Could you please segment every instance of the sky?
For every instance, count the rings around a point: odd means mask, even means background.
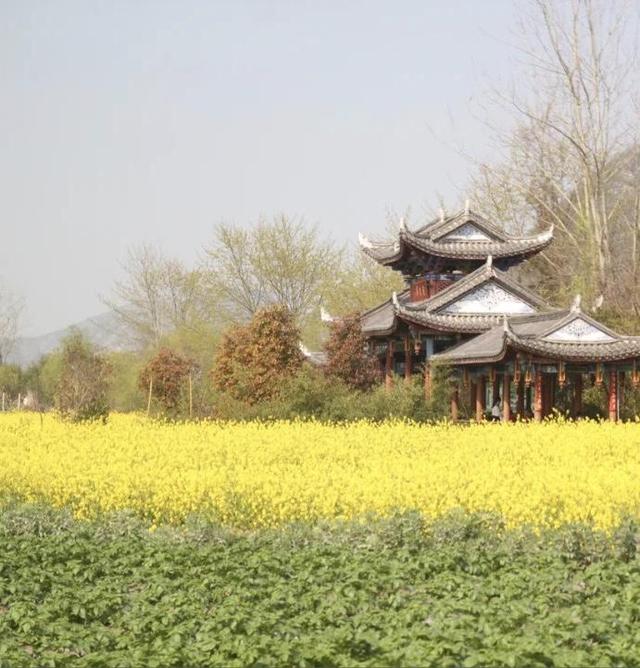
[[[100,296],[108,296],[130,247],[147,242],[188,263],[196,263],[219,221],[248,225],[260,216],[282,212],[303,217],[339,243],[356,244],[359,230],[374,236],[383,234],[388,214],[411,210],[411,220],[420,221],[444,200],[450,209],[461,209],[474,158],[491,160],[491,147],[479,108],[489,85],[511,77],[514,55],[511,39],[515,8],[512,0],[324,0],[320,1],[112,0],[1,0],[0,5],[0,277],[26,301],[23,335],[42,334],[106,311]]]

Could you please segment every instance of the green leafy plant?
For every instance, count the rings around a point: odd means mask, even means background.
[[[640,582],[637,553],[638,526],[630,521],[608,536],[581,525],[539,533],[506,529],[498,517],[457,512],[433,525],[414,513],[356,523],[319,523],[251,533],[235,534],[196,518],[180,529],[161,527],[154,532],[128,514],[110,515],[91,523],[75,521],[67,512],[26,505],[5,510],[0,518],[0,666],[15,668],[38,666],[279,666],[284,665],[383,666],[637,666],[637,613]]]

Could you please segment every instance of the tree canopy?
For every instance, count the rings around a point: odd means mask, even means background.
[[[362,333],[358,314],[351,315],[333,322],[329,324],[330,334],[325,347],[328,358],[326,368],[327,375],[337,378],[353,389],[366,390],[373,386],[380,376],[376,361],[367,351],[367,343]]]
[[[303,357],[299,347],[300,332],[290,311],[284,305],[274,305],[258,310],[248,325],[234,325],[225,332],[217,352],[212,373],[212,379],[217,389],[228,393],[234,398],[251,403],[272,398],[278,394],[285,379],[294,375],[302,367]]]

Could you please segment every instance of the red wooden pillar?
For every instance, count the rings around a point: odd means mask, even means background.
[[[459,398],[459,394],[457,384],[453,390],[451,397],[451,419],[454,423],[458,420],[458,416],[459,408],[458,404]]]
[[[511,418],[510,393],[510,377],[508,372],[503,373],[503,389],[502,402],[503,422],[509,422]]]
[[[581,373],[576,373],[578,374],[574,374],[573,381],[574,394],[573,395],[573,417],[577,418],[582,416],[583,406],[582,400],[583,386],[583,379]]]
[[[387,346],[385,368],[385,388],[388,392],[393,388],[393,341],[389,341]]]
[[[617,421],[618,413],[618,408],[617,404],[618,400],[618,392],[617,371],[611,370],[609,374],[608,395],[608,412],[610,421]]]
[[[543,379],[542,374],[539,369],[536,368],[534,384],[534,417],[535,421],[539,422],[542,420],[543,412]]]
[[[485,412],[485,378],[481,376],[477,378],[475,386],[475,411],[476,421],[479,422],[483,421]]]
[[[412,371],[412,348],[410,344],[410,340],[409,336],[405,336],[404,341],[404,360],[405,364],[404,371],[405,383],[410,383],[411,379]]]

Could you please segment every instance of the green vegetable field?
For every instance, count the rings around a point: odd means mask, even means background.
[[[0,519],[0,666],[10,668],[25,666],[358,666],[637,666],[640,662],[640,570],[638,528],[628,523],[610,537],[577,525],[536,535],[523,531],[506,531],[492,517],[456,515],[425,528],[416,514],[362,524],[291,527],[281,531],[234,534],[208,524],[193,522],[182,529],[160,529],[152,534],[135,518],[119,515],[82,523],[59,511],[25,506],[4,512]]]

